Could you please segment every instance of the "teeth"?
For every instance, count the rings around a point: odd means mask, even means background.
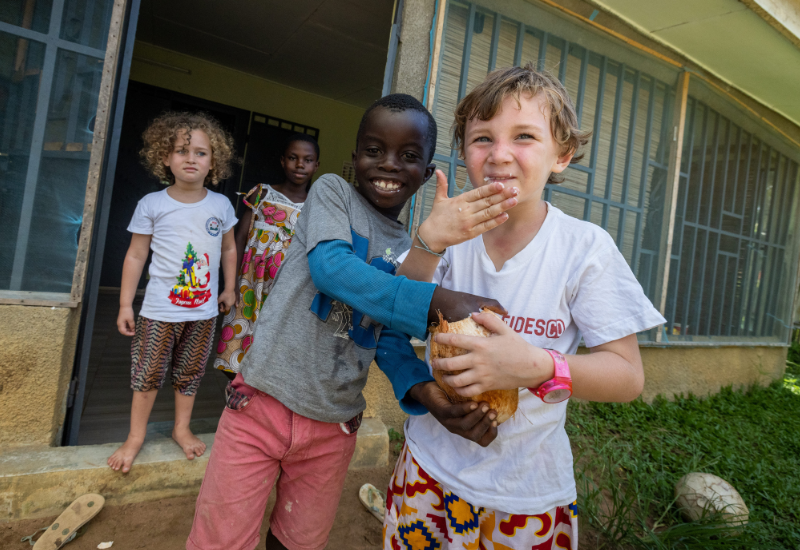
[[[398,182],[379,180],[374,180],[373,183],[376,187],[380,189],[393,191],[399,189],[401,186]]]

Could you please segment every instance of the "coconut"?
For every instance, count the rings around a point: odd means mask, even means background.
[[[493,390],[471,397],[465,397],[460,395],[444,381],[443,375],[455,375],[464,371],[444,371],[433,368],[433,375],[437,383],[445,392],[452,403],[475,402],[485,402],[498,413],[496,420],[498,425],[509,419],[516,411],[518,405],[519,389]],[[437,333],[451,333],[481,337],[489,337],[493,334],[469,317],[454,323],[448,323],[439,312],[439,325],[431,328],[431,338],[430,359],[458,357],[469,352],[467,350],[453,346],[437,344],[434,337]]]
[[[696,521],[710,513],[718,513],[729,523],[736,525],[745,525],[749,518],[749,511],[742,498],[733,486],[722,478],[712,474],[695,472],[683,476],[677,483],[675,487],[676,503],[688,521]]]

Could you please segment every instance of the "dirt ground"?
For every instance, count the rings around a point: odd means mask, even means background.
[[[183,550],[192,525],[196,496],[117,506],[107,506],[87,525],[83,534],[62,548],[69,550],[94,550],[100,542],[114,541],[112,550],[150,549],[155,550]],[[349,472],[327,549],[332,550],[378,550],[381,546],[382,524],[365,509],[358,499],[358,489],[365,483],[371,483],[384,492],[388,485],[394,462],[390,460],[393,465],[375,469],[353,470]],[[20,542],[21,538],[53,522],[54,517],[0,524],[0,550],[25,550],[31,548],[28,542]],[[274,499],[271,498],[261,532],[261,541],[257,548],[262,548]]]

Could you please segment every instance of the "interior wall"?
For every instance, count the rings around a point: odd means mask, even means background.
[[[137,81],[232,106],[319,128],[320,132],[320,167],[316,177],[329,172],[341,174],[343,162],[350,162],[363,109],[303,91],[216,64],[136,40],[130,76],[131,80]]]

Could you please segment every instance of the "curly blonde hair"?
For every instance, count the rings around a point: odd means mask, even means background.
[[[544,97],[549,109],[551,131],[554,139],[561,147],[562,154],[573,153],[571,163],[578,163],[584,154],[577,154],[580,148],[588,143],[592,131],[583,131],[579,128],[577,114],[568,93],[558,78],[546,71],[536,70],[530,62],[524,66],[498,69],[490,73],[482,83],[477,86],[459,102],[455,114],[453,148],[458,149],[463,159],[465,145],[464,141],[467,122],[476,118],[483,121],[489,120],[496,115],[506,97],[512,96],[519,102],[521,94],[529,94],[534,97],[540,94]],[[561,183],[564,178],[552,172],[547,183],[554,184]]]
[[[214,118],[204,113],[167,112],[154,119],[142,135],[145,146],[140,152],[142,162],[146,169],[166,185],[175,184],[175,179],[169,167],[164,165],[164,160],[173,152],[177,138],[181,132],[185,132],[190,141],[192,130],[201,130],[208,136],[212,151],[211,167],[204,181],[204,185],[215,185],[232,175],[232,165],[236,161],[233,140],[230,134],[226,132]]]

